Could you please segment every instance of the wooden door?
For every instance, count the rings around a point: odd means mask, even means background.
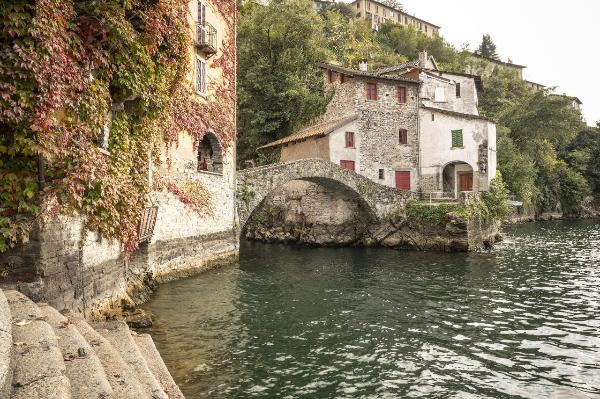
[[[460,192],[468,192],[473,191],[473,173],[471,172],[467,172],[465,173],[460,173],[459,176],[459,188]]]
[[[396,171],[395,174],[396,188],[400,190],[405,190],[409,191],[411,188],[411,178],[410,171]]]
[[[355,171],[355,162],[353,161],[345,160],[341,160],[340,162],[340,166],[345,169],[352,170],[350,171]]]

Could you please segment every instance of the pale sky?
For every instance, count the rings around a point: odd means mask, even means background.
[[[503,60],[511,58],[514,63],[527,66],[523,73],[525,79],[548,86],[558,86],[556,93],[578,97],[583,103],[583,114],[590,126],[600,119],[600,24],[598,20],[600,13],[600,3],[596,0],[493,0],[401,0],[405,11],[429,22],[442,27],[441,32],[445,39],[457,47],[469,43],[469,49],[474,50],[479,46],[483,34],[490,33]]]

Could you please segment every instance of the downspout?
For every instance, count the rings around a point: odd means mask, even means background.
[[[234,97],[235,101],[234,108],[234,141],[232,150],[233,154],[233,197],[233,226],[235,233],[235,244],[237,247],[238,255],[239,257],[239,244],[241,233],[241,229],[239,217],[237,206],[238,201],[237,200],[237,66],[238,68],[237,59],[237,18],[238,8],[236,3],[234,10],[234,14],[233,18],[234,22],[234,46],[235,50],[233,55],[234,59],[234,68],[235,76],[233,84],[234,86]]]
[[[420,130],[420,91],[421,83],[419,83],[417,94],[417,101],[416,105],[417,115],[417,174],[419,185],[419,191],[422,192],[422,182],[421,159],[421,146],[420,135],[421,137]]]

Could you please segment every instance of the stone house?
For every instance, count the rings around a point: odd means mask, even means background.
[[[219,66],[228,63],[235,66],[235,48],[232,42],[235,32],[235,11],[225,14],[221,5],[211,0],[189,0],[189,22],[193,43],[189,50],[189,58],[194,66],[187,79],[194,100],[203,105],[228,92],[226,109],[232,110],[226,115],[206,115],[207,131],[200,143],[194,143],[195,132],[180,132],[176,144],[162,154],[160,166],[146,170],[149,183],[164,182],[163,187],[151,192],[139,226],[140,233],[140,248],[127,259],[120,243],[102,238],[95,232],[87,230],[83,216],[59,214],[43,226],[36,225],[31,233],[29,242],[0,255],[0,273],[5,281],[20,281],[19,289],[36,301],[47,302],[59,310],[67,309],[84,312],[88,315],[108,311],[113,305],[129,300],[130,290],[141,287],[147,273],[160,281],[191,274],[201,269],[236,257],[238,249],[235,202],[235,80],[226,79],[224,70]],[[194,184],[202,185],[207,192],[213,213],[201,214],[190,208],[168,183],[174,183],[181,191]],[[230,117],[232,130],[227,144],[210,128],[213,118],[221,121]],[[211,63],[219,58],[225,62]],[[235,70],[229,76],[235,77]]]
[[[349,69],[322,63],[326,88],[335,93],[325,113],[315,125],[308,127],[282,139],[266,145],[261,149],[281,147],[281,161],[289,161],[308,158],[316,158],[328,160],[352,170],[380,183],[390,186],[398,186],[409,191],[418,186],[417,174],[419,141],[418,134],[418,99],[420,82],[403,78],[388,76],[378,76],[369,72]]]
[[[422,52],[419,60],[370,72],[363,65],[362,70],[353,70],[327,64],[321,64],[327,90],[334,93],[325,113],[316,124],[263,147],[268,148],[281,147],[281,162],[307,158],[316,158],[329,160],[345,168],[351,169],[377,182],[403,190],[456,198],[462,192],[486,191],[496,172],[496,129],[494,123],[478,114],[478,93],[484,88],[481,79],[474,75],[441,71],[433,58]]]
[[[349,4],[356,9],[358,18],[370,20],[373,29],[378,30],[383,23],[388,22],[404,26],[411,26],[430,37],[434,37],[439,36],[440,27],[401,10],[394,8],[375,0],[356,0]]]

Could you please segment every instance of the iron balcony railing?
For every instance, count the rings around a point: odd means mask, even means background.
[[[138,225],[138,235],[140,243],[150,240],[154,232],[157,216],[158,210],[158,206],[154,206],[143,209],[140,221]]]
[[[204,22],[205,23],[197,23],[196,45],[198,49],[208,55],[216,54],[217,50],[217,30],[213,26],[208,23]]]

